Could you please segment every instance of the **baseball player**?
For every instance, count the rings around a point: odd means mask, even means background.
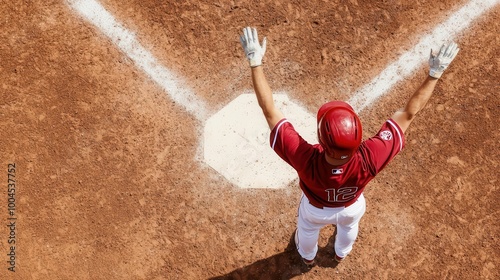
[[[304,140],[285,117],[282,112],[275,107],[271,90],[264,74],[262,60],[266,50],[266,37],[260,45],[256,28],[245,27],[240,40],[251,68],[251,73],[255,94],[271,131],[270,144],[274,151],[297,171],[302,195],[298,211],[298,220],[295,235],[295,242],[298,252],[306,265],[313,266],[318,249],[319,231],[325,226],[331,224],[337,225],[334,248],[335,252],[334,260],[340,262],[350,253],[358,234],[358,224],[366,209],[363,193],[366,186],[405,146],[405,132],[417,114],[429,100],[440,77],[460,50],[454,42],[442,46],[438,54],[431,53],[429,61],[430,67],[429,75],[411,97],[404,108],[394,113],[391,118],[384,122],[376,135],[363,141],[361,120],[350,105],[342,101],[332,101],[320,106],[317,115],[317,133],[319,144],[310,144]]]

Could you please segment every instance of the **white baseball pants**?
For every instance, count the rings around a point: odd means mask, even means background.
[[[309,260],[313,260],[317,254],[318,248],[318,240],[320,231],[324,226],[332,224],[336,225],[337,229],[337,234],[334,247],[335,253],[342,258],[346,257],[350,252],[358,234],[359,222],[366,209],[366,205],[363,193],[355,203],[347,207],[329,208],[326,207],[322,209],[316,207],[310,204],[306,196],[303,193],[298,211],[298,220],[296,236],[296,243],[297,249],[302,258]]]

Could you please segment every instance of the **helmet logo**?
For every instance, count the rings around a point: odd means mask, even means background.
[[[380,132],[379,136],[384,140],[386,141],[390,141],[392,138],[392,133],[390,131],[386,130],[381,132]]]

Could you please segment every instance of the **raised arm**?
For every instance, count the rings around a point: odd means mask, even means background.
[[[438,80],[458,53],[459,49],[456,44],[452,42],[450,44],[442,46],[437,56],[431,52],[429,61],[430,67],[430,71],[429,75],[417,90],[410,98],[404,109],[395,112],[392,118],[399,125],[403,132],[405,132],[419,111],[422,110],[432,95]]]
[[[262,110],[267,122],[270,129],[272,130],[275,126],[284,116],[280,110],[275,107],[272,92],[269,86],[263,70],[263,66],[252,67],[252,80],[258,103]]]
[[[261,46],[259,42],[256,28],[247,27],[243,29],[243,35],[240,36],[240,40],[251,68],[252,81],[259,106],[260,106],[270,129],[272,130],[275,126],[284,116],[280,110],[275,107],[271,89],[265,76],[262,65],[262,60],[265,53],[267,41],[265,37]]]

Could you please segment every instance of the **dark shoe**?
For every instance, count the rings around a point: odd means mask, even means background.
[[[302,259],[304,263],[305,264],[309,267],[311,267],[315,265],[315,261],[314,259],[312,260],[308,260],[304,258],[302,258]]]
[[[338,256],[335,254],[334,260],[338,263],[342,262],[344,258],[342,258]]]

